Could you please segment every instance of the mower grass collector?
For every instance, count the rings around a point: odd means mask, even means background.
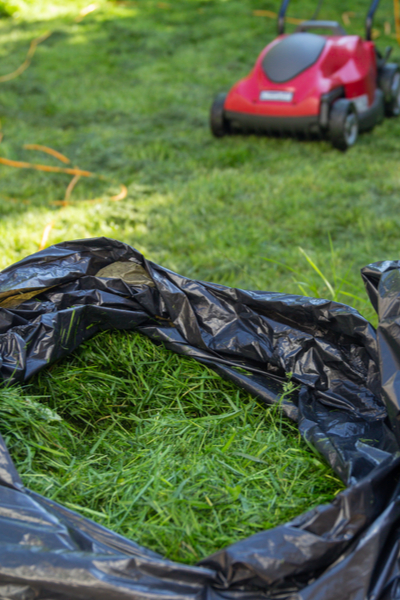
[[[290,0],[283,0],[278,17],[278,37],[261,52],[251,73],[232,87],[228,94],[218,94],[211,108],[210,123],[212,132],[217,138],[232,133],[256,132],[270,134],[287,134],[330,139],[333,146],[343,151],[354,145],[360,132],[372,130],[385,117],[397,117],[400,113],[400,72],[397,64],[387,62],[392,48],[387,48],[383,57],[372,40],[372,21],[380,0],[373,0],[366,19],[366,41],[356,35],[348,35],[338,22],[313,20],[302,22],[293,34],[285,35],[285,15]],[[328,31],[330,35],[319,35],[315,31]]]

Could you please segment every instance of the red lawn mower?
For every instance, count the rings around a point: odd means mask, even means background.
[[[387,62],[392,48],[387,48],[383,57],[372,40],[372,24],[379,0],[372,1],[366,20],[366,41],[356,35],[348,35],[339,23],[332,21],[321,21],[314,19],[301,23],[294,34],[285,35],[285,15],[290,0],[283,0],[278,17],[278,37],[262,51],[250,75],[241,80],[226,94],[218,94],[211,108],[210,124],[213,135],[219,138],[227,134],[256,132],[270,134],[289,134],[330,139],[333,146],[343,151],[355,144],[359,132],[372,130],[385,117],[397,117],[400,113],[400,72],[397,64]]]

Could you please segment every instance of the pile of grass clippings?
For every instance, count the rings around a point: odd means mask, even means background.
[[[124,332],[104,332],[78,349],[73,356],[54,365],[34,378],[29,385],[4,388],[0,391],[0,429],[26,486],[172,559],[193,563],[226,545],[264,529],[274,527],[317,505],[331,500],[343,486],[330,470],[302,441],[295,425],[281,415],[279,408],[261,406],[250,396],[192,359],[183,358],[137,334]]]

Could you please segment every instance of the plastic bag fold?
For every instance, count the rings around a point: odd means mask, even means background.
[[[285,413],[298,424],[302,436],[321,453],[348,487],[331,504],[317,508],[280,527],[255,534],[215,553],[194,567],[172,562],[25,488],[2,440],[0,446],[0,599],[27,600],[121,599],[148,600],[257,600],[264,599],[299,600],[361,599],[382,600],[400,598],[399,576],[400,374],[400,261],[386,261],[365,267],[361,272],[368,295],[380,318],[377,332],[354,308],[332,301],[273,292],[241,290],[186,278],[145,259],[138,251],[119,241],[102,238],[61,243],[33,255],[0,272],[0,376],[4,384],[23,382],[104,329],[136,330],[178,353],[197,359],[269,405],[278,401],[289,372],[300,392],[282,405]]]

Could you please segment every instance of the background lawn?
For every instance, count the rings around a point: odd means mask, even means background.
[[[77,23],[75,18],[88,1],[13,0],[18,10],[12,19],[0,19],[0,77],[22,64],[31,40],[49,30],[54,33],[39,46],[29,69],[15,80],[0,84],[1,157],[64,166],[44,153],[23,149],[24,143],[51,146],[71,158],[72,164],[105,176],[106,180],[80,179],[67,206],[60,206],[71,176],[16,169],[0,165],[0,269],[37,250],[45,227],[52,222],[48,243],[104,235],[130,243],[153,260],[190,277],[239,287],[333,297],[331,289],[310,265],[300,246],[330,281],[334,298],[356,306],[368,319],[375,320],[359,277],[359,268],[372,261],[399,258],[400,120],[387,120],[372,133],[361,136],[356,147],[344,155],[332,149],[329,143],[241,136],[214,140],[208,129],[208,110],[215,94],[228,89],[240,77],[248,73],[261,49],[275,36],[276,21],[253,14],[258,10],[278,10],[277,0],[193,0],[117,2],[98,0],[98,9]],[[86,511],[86,515],[172,557],[192,562],[226,543],[282,521],[335,495],[341,484],[311,452],[276,410],[265,411],[247,396],[187,359],[177,358],[134,335],[106,333],[79,350],[76,356],[45,372],[23,389],[13,388],[1,392],[2,429],[29,487]],[[351,10],[349,31],[362,33],[367,1],[326,1],[320,17],[343,21],[342,13]],[[375,22],[378,47],[394,46],[393,58],[400,61],[400,49],[395,39],[392,1],[383,0]],[[292,0],[290,16],[308,18],[313,12],[314,2]],[[152,383],[151,363],[167,364],[162,380]],[[125,184],[128,197],[119,202],[109,200]],[[166,430],[176,440],[180,443],[163,443]],[[186,393],[194,379],[196,398]],[[172,375],[182,367],[184,378]],[[311,479],[304,484],[304,470]]]

